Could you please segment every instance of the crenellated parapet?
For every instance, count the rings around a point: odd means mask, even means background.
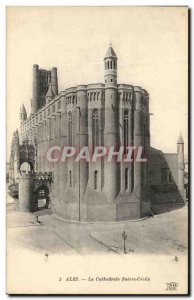
[[[54,183],[54,181],[53,177],[52,172],[33,172],[32,177],[33,175],[33,180],[37,180],[41,182],[46,182],[51,184],[53,181]]]

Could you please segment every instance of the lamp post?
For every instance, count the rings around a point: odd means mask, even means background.
[[[122,234],[124,244],[123,247],[123,253],[126,254],[127,252],[126,253],[125,240],[127,239],[127,235],[124,230]]]

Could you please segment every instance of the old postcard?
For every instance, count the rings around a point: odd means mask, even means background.
[[[188,294],[188,108],[188,7],[19,7],[9,6],[7,10],[7,170],[6,178],[7,190],[7,294],[14,294],[155,294],[184,295]]]

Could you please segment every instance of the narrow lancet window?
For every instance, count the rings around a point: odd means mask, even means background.
[[[92,146],[94,152],[96,146],[99,146],[99,113],[98,109],[94,109],[92,115]]]
[[[125,190],[128,190],[128,168],[125,168]]]
[[[70,111],[68,114],[68,142],[69,146],[72,146],[72,114]]]
[[[94,190],[97,190],[98,188],[98,173],[97,169],[94,173]]]
[[[127,148],[129,145],[128,146],[129,132],[129,112],[130,111],[126,110],[124,112],[124,154],[128,153],[127,152]]]

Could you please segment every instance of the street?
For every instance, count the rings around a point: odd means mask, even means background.
[[[180,254],[186,254],[187,250],[187,223],[188,206],[179,209],[142,220],[129,221],[114,223],[84,223],[68,222],[57,219],[48,209],[46,212],[39,213],[38,223],[36,219],[37,214],[19,212],[17,202],[9,202],[7,205],[7,233],[8,243],[15,246],[27,248],[37,252],[48,253],[78,254],[79,255],[100,253],[111,253],[117,255],[123,255],[123,239],[122,234],[124,230],[127,236],[125,241],[126,255],[143,254],[164,254],[176,256]]]

